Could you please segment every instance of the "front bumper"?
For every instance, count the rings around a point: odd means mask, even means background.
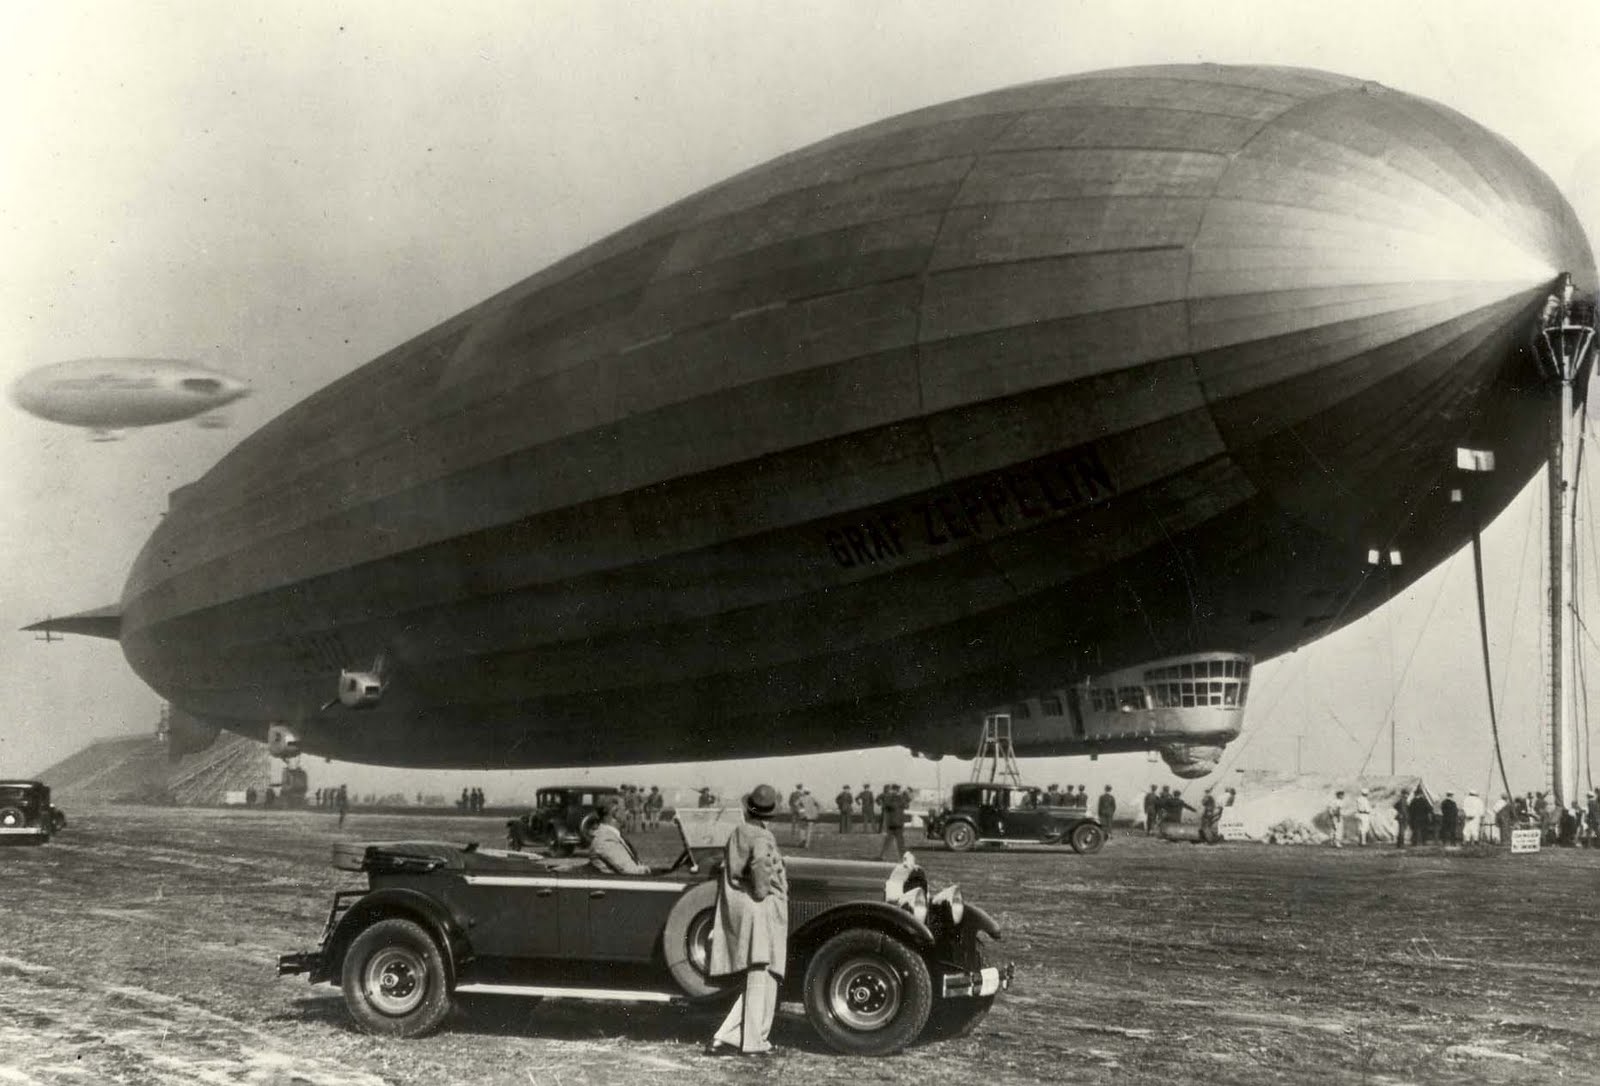
[[[47,827],[36,825],[34,826],[8,827],[0,827],[0,842],[11,843],[26,843],[47,841],[51,835]]]
[[[941,997],[946,998],[972,998],[992,996],[1003,990],[1009,990],[1014,974],[1014,963],[1008,963],[1003,967],[990,967],[970,972],[945,974],[941,978]]]

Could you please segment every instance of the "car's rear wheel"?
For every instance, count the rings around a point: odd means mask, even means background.
[[[65,829],[67,823],[67,819],[64,813],[56,809],[52,808],[50,815],[50,824],[53,833],[58,833]]]
[[[17,828],[25,825],[26,819],[24,812],[20,808],[9,806],[0,808],[0,827],[9,828]]]
[[[842,931],[823,944],[807,966],[803,988],[807,1017],[829,1048],[850,1055],[885,1055],[899,1051],[922,1034],[932,1008],[932,986],[929,971],[922,957],[898,938],[873,930],[856,928]]]
[[[411,1038],[423,1036],[436,1030],[450,1012],[452,1002],[442,950],[425,929],[409,919],[391,918],[372,924],[355,938],[345,955],[341,980],[345,1001],[360,1027],[371,1034]]]
[[[963,821],[955,821],[946,827],[943,835],[946,846],[952,851],[961,852],[970,850],[975,847],[977,839],[976,833],[971,824]]]
[[[979,997],[943,999],[936,1003],[931,1012],[923,1036],[924,1041],[954,1040],[969,1035],[992,1007],[997,997],[991,995]],[[981,953],[977,953],[972,969],[981,970],[985,964]]]
[[[1105,832],[1097,823],[1085,822],[1074,828],[1070,837],[1070,844],[1073,850],[1080,854],[1091,854],[1099,851],[1105,841]]]

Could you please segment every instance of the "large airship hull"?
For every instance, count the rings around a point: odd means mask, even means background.
[[[284,722],[312,753],[399,766],[549,766],[727,758],[903,744],[930,753],[972,753],[978,712],[1146,661],[1215,650],[1269,659],[1355,619],[1444,559],[1507,503],[1541,465],[1549,400],[1527,346],[1530,328],[1560,271],[1591,287],[1594,260],[1569,206],[1537,168],[1492,134],[1440,105],[1341,76],[1290,69],[1193,66],[1094,73],[998,91],[897,117],[786,156],[662,210],[380,357],[267,424],[179,496],[131,571],[120,610],[125,656],[150,686],[201,720],[258,736]],[[1089,750],[1072,731],[1017,723],[1019,754]],[[376,697],[354,709],[334,698],[342,670],[372,669]],[[1497,471],[1458,479],[1457,448],[1494,450]],[[1404,555],[1399,567],[1368,567],[1372,548]]]

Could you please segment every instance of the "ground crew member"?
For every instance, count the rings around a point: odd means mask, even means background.
[[[1400,848],[1405,846],[1407,826],[1409,819],[1409,790],[1403,788],[1393,807],[1396,814],[1396,847]],[[1416,840],[1413,836],[1413,845]]]
[[[1111,828],[1117,805],[1112,786],[1107,785],[1097,802],[1097,813],[1098,819],[1108,838],[1111,834]]]
[[[1481,834],[1481,822],[1484,811],[1483,801],[1478,792],[1474,790],[1469,792],[1461,804],[1461,814],[1463,825],[1463,835],[1465,843],[1477,842]]]
[[[1344,797],[1345,793],[1341,790],[1336,792],[1334,799],[1330,802],[1327,812],[1331,825],[1331,842],[1334,848],[1342,848],[1344,812]]]
[[[800,801],[804,788],[802,784],[797,784],[789,795],[787,804],[791,815],[791,843],[797,842],[801,833],[800,820]]]
[[[1357,838],[1358,846],[1363,847],[1368,843],[1371,835],[1371,822],[1372,810],[1368,790],[1364,788],[1359,791],[1356,803]]]
[[[1200,840],[1211,845],[1221,841],[1220,828],[1221,808],[1217,803],[1210,789],[1206,789],[1202,800],[1200,827]]]
[[[1433,815],[1432,806],[1419,784],[1408,805],[1408,811],[1412,845],[1416,846],[1427,843],[1430,839],[1429,823]]]
[[[338,788],[336,796],[336,805],[338,816],[338,826],[342,827],[347,816],[349,804],[347,786],[342,784]]]
[[[862,832],[870,833],[875,831],[876,824],[875,802],[876,798],[869,784],[863,784],[861,792],[858,796],[862,817]]]
[[[1155,831],[1159,810],[1159,799],[1156,785],[1151,785],[1149,791],[1143,798],[1143,806],[1145,817],[1145,827],[1147,837]]]
[[[820,805],[808,789],[802,787],[797,812],[800,830],[800,838],[799,847],[809,849],[815,823],[820,814]]]
[[[735,827],[726,845],[712,932],[709,971],[714,977],[743,973],[745,987],[705,1050],[709,1055],[762,1055],[771,1051],[769,1036],[777,1003],[779,984],[785,972],[788,929],[787,880],[781,855],[767,824],[777,812],[778,793],[770,786],[762,783],[743,799],[746,821]]]
[[[888,858],[897,861],[906,853],[903,830],[909,798],[909,792],[901,790],[898,785],[889,784],[880,802],[880,812],[883,829],[883,841],[880,851],[879,861],[886,859],[885,854],[893,845],[895,852]]]
[[[1454,798],[1454,792],[1447,792],[1446,797],[1442,802],[1440,808],[1441,825],[1440,834],[1441,845],[1448,846],[1460,845],[1458,814],[1460,808]]]
[[[653,830],[658,828],[661,815],[664,809],[664,797],[658,786],[651,786],[650,793],[646,798],[644,808],[645,830]]]
[[[839,834],[844,835],[851,833],[851,825],[855,799],[848,786],[842,786],[840,793],[836,797],[836,805],[839,812]]]

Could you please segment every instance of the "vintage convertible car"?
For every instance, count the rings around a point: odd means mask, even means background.
[[[980,845],[999,846],[1010,844],[1055,845],[1066,844],[1081,855],[1097,852],[1105,842],[1106,831],[1095,817],[1082,808],[1055,806],[1045,802],[1044,793],[1038,788],[989,782],[955,784],[949,805],[929,819],[925,830],[929,839],[941,840],[953,851],[968,851]]]
[[[335,867],[366,873],[368,889],[337,891],[317,950],[280,956],[278,975],[308,974],[311,983],[338,983],[356,1023],[369,1032],[410,1038],[433,1031],[446,1019],[455,996],[476,994],[646,1002],[727,1003],[743,979],[706,974],[721,853],[684,829],[684,850],[675,866],[655,876],[597,874],[582,858],[549,858],[434,842],[335,845]],[[971,1030],[1011,980],[1011,968],[986,964],[979,937],[1000,938],[998,924],[980,909],[964,903],[955,886],[930,897],[926,876],[910,856],[900,864],[789,858],[789,962],[783,997],[802,1001],[809,1021],[828,1045],[841,1053],[888,1054],[919,1040],[962,1035]],[[707,822],[708,811],[691,811],[680,820]]]

